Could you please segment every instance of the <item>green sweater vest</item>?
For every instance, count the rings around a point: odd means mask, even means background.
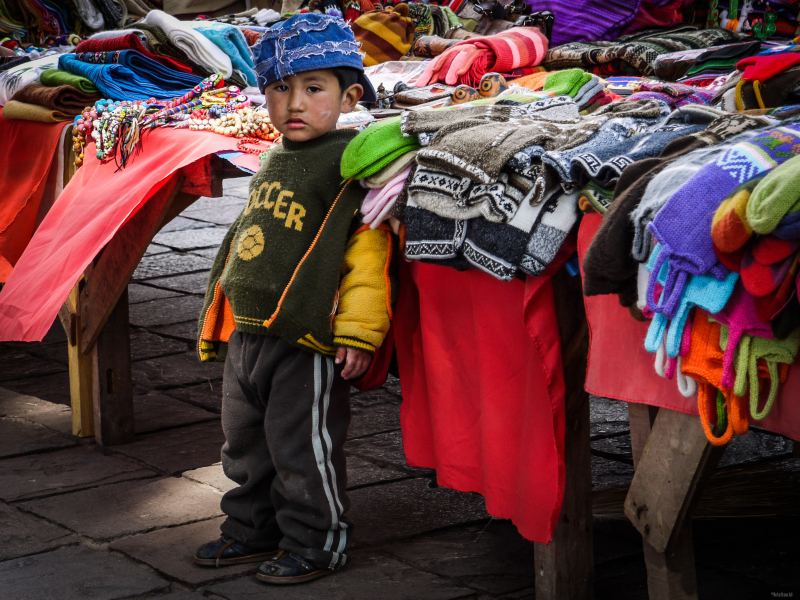
[[[297,143],[285,139],[283,145],[270,151],[267,163],[251,180],[248,204],[227,235],[212,269],[201,325],[213,297],[213,288],[219,276],[221,288],[230,303],[237,329],[245,332],[278,336],[299,347],[326,354],[334,353],[332,327],[344,253],[353,220],[366,192],[354,181],[344,188],[340,172],[341,157],[347,145],[357,134],[352,130],[338,130],[307,142]]]

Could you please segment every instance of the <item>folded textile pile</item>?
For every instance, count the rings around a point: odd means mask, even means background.
[[[405,257],[460,268],[477,268],[505,281],[522,273],[539,276],[550,264],[579,217],[578,202],[580,186],[595,180],[612,187],[623,166],[639,157],[656,155],[661,145],[685,132],[696,132],[698,128],[665,127],[653,134],[653,144],[643,143],[635,134],[655,127],[670,114],[663,104],[651,101],[613,103],[583,117],[574,99],[564,95],[524,102],[501,99],[501,103],[402,113],[401,132],[422,145],[414,158],[415,167],[390,212],[405,224]],[[395,159],[392,168],[407,168],[407,164]],[[581,90],[580,81],[573,86]],[[552,85],[563,83],[559,78]]]
[[[416,82],[417,88],[439,81],[452,85],[463,84],[476,86],[487,72],[505,73],[519,68],[534,67],[541,63],[548,48],[547,38],[536,28],[513,28],[495,35],[465,40],[451,47],[431,61],[425,72]]]
[[[633,101],[645,99],[655,99],[660,100],[672,108],[676,108],[690,104],[695,104],[710,105],[715,96],[716,92],[677,83],[669,83],[658,81],[644,81],[639,86],[638,91],[631,95],[628,100]]]
[[[57,69],[47,69],[40,74],[40,83],[45,86],[52,87],[65,86],[69,86],[78,90],[86,94],[97,94],[98,90],[94,84],[88,79]]]
[[[160,64],[133,50],[61,56],[58,61],[59,69],[91,80],[105,98],[117,100],[146,100],[150,98],[169,99],[185,94],[203,80],[199,76],[165,68]]]
[[[0,72],[0,106],[5,105],[17,91],[28,85],[38,82],[42,72],[57,67],[59,60],[59,55],[54,55],[32,61],[25,62],[6,71]]]
[[[542,64],[549,72],[571,68],[591,68],[597,75],[652,75],[654,71],[653,63],[658,55],[684,50],[707,48],[745,39],[745,35],[722,29],[697,30],[686,26],[680,26],[664,32],[659,31],[623,36],[609,42],[577,42],[554,47],[549,50]]]
[[[69,85],[63,85],[55,87],[50,87],[38,83],[23,87],[12,97],[12,101],[42,106],[61,113],[73,116],[77,116],[87,107],[92,105],[103,97],[98,93],[85,93]]]
[[[11,100],[4,105],[2,115],[4,119],[15,120],[22,120],[49,123],[57,123],[67,121],[71,121],[75,116],[42,106],[19,102]]]
[[[743,59],[757,54],[762,46],[759,40],[708,49],[696,57],[686,73],[687,77],[698,75],[720,75],[730,73],[735,70],[738,62]]]
[[[790,50],[785,52],[767,52],[740,60],[736,66],[738,72],[728,80],[724,87],[720,89],[715,99],[723,109],[730,111],[738,110],[775,108],[787,105],[800,103],[800,52]]]
[[[254,68],[253,53],[244,35],[238,28],[228,24],[220,23],[214,23],[206,24],[200,21],[200,24],[191,23],[194,29],[209,39],[228,55],[232,64],[233,73],[248,86],[254,87],[258,85]]]
[[[145,46],[142,41],[139,34],[122,30],[112,33],[117,34],[113,37],[104,37],[92,39],[84,41],[76,47],[75,52],[82,53],[109,52],[119,50],[135,50],[150,59],[160,63],[166,68],[188,73],[192,72],[190,67],[175,60],[169,57],[160,55],[149,51]]]
[[[159,28],[173,45],[179,49],[196,62],[206,68],[212,73],[220,73],[226,79],[232,76],[233,70],[231,58],[217,45],[198,31],[188,22],[183,22],[170,15],[158,10],[153,10],[142,20],[143,24]]]
[[[416,138],[401,134],[401,120],[397,117],[383,120],[372,125],[357,135],[347,147],[342,157],[341,166],[341,172],[344,179],[364,179],[374,175],[392,163],[411,152],[411,157],[420,146]]]
[[[605,100],[604,86],[599,78],[580,69],[570,69],[548,74],[543,86],[542,91],[555,95],[569,95],[582,110],[592,104],[597,104],[598,107],[608,103],[611,99]]]

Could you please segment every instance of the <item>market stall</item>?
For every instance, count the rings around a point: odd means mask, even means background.
[[[366,0],[335,6],[310,1],[299,10],[325,12],[351,21],[379,99],[342,118],[338,126],[360,128],[342,160],[342,175],[370,189],[360,211],[370,228],[388,223],[398,238],[401,282],[393,333],[403,387],[402,428],[408,463],[436,469],[439,484],[485,495],[489,514],[511,519],[526,538],[553,544],[538,547],[542,597],[588,597],[592,578],[588,400],[588,393],[629,402],[636,473],[625,509],[644,536],[652,597],[693,598],[694,574],[688,513],[727,442],[754,424],[798,440],[800,422],[791,403],[798,338],[797,158],[800,146],[800,46],[794,45],[797,11],[768,3],[702,7],[692,2],[570,3],[528,2],[376,5]],[[22,149],[33,127],[40,127],[31,184],[0,206],[0,273],[8,280],[0,295],[0,338],[38,341],[59,314],[69,334],[75,432],[114,444],[132,437],[126,286],[152,236],[198,196],[219,196],[221,179],[241,168],[252,173],[277,138],[260,103],[251,48],[270,28],[263,12],[184,22],[155,9],[120,30],[51,41],[50,49],[3,43],[15,52],[0,64],[0,135]],[[0,14],[0,31],[19,31],[19,16]],[[70,121],[74,155],[65,162],[61,150]],[[21,163],[9,162],[4,177],[11,179]],[[376,371],[389,364],[385,355],[374,360]],[[44,31],[33,18],[25,31]],[[70,182],[62,193],[51,179]]]

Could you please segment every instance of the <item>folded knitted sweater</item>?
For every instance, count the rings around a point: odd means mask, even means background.
[[[444,135],[439,134],[428,147],[421,149],[416,156],[419,165],[442,170],[486,184],[491,183],[497,179],[502,168],[515,154],[524,148],[536,145],[548,150],[566,150],[584,143],[610,118],[628,116],[643,118],[657,118],[661,113],[661,105],[653,101],[637,102],[616,102],[603,107],[591,115],[572,122],[554,122],[542,119],[539,115],[526,121],[503,123],[490,123],[478,128],[463,129]]]

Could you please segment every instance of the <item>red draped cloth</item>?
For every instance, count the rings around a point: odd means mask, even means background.
[[[0,341],[40,341],[48,331],[70,291],[91,261],[129,218],[163,186],[172,175],[183,167],[211,154],[236,150],[237,139],[206,132],[169,129],[157,129],[144,134],[142,151],[134,155],[126,168],[118,171],[114,159],[101,163],[93,154],[94,144],[86,148],[84,163],[47,214],[16,265],[0,295]]]
[[[47,179],[56,152],[61,152],[58,143],[64,127],[70,123],[51,124],[2,118],[2,107],[0,107],[0,145],[3,149],[3,158],[0,162],[0,179],[3,189],[0,195],[0,282],[5,282],[31,239],[36,228],[37,218]]]
[[[414,262],[402,264],[399,298],[393,324],[402,391],[401,422],[405,454],[410,465],[435,469],[439,485],[462,491],[483,494],[489,514],[512,520],[526,539],[549,543],[560,511],[564,485],[564,384],[552,286],[548,275],[505,283],[477,270],[462,272],[442,266]],[[561,265],[570,251],[566,248],[551,272]]]
[[[661,407],[689,414],[699,414],[697,397],[686,398],[679,393],[676,382],[659,377],[654,369],[655,355],[644,350],[644,342],[650,321],[640,322],[633,319],[627,310],[620,305],[616,295],[585,297],[585,305],[590,331],[590,348],[585,389],[591,394],[603,397]],[[781,386],[778,398],[768,417],[760,422],[751,422],[772,431],[800,441],[800,404],[796,401],[800,393],[800,368],[796,362],[790,369],[787,382]],[[580,227],[578,239],[578,249],[581,262],[603,219],[600,215],[585,215]]]

